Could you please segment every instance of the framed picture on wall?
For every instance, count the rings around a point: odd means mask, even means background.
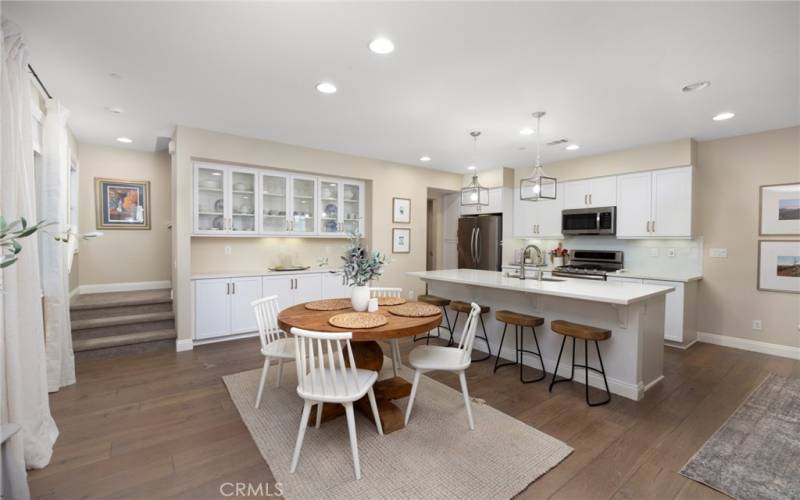
[[[800,182],[794,183],[760,186],[760,202],[759,235],[764,236],[800,236]]]
[[[393,223],[410,223],[410,199],[400,198],[393,198]]]
[[[150,182],[100,178],[95,178],[96,229],[150,229]]]
[[[796,293],[800,293],[800,241],[759,240],[758,257],[759,262],[758,273],[758,290]]]
[[[393,228],[392,233],[392,253],[410,253],[410,228]]]

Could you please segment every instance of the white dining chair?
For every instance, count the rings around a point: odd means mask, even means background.
[[[422,372],[439,370],[452,371],[458,373],[470,430],[474,430],[474,425],[466,379],[465,370],[471,365],[471,353],[475,337],[477,323],[482,309],[477,303],[471,303],[471,310],[466,322],[457,347],[453,347],[426,345],[419,346],[413,349],[409,355],[409,363],[415,370],[411,393],[407,404],[405,416],[405,425],[408,425],[409,420]]]
[[[295,357],[295,342],[286,335],[278,326],[277,317],[280,310],[277,294],[251,302],[257,321],[262,354],[265,358],[262,370],[258,392],[256,398],[255,407],[259,408],[272,361],[276,360],[278,364],[278,371],[276,387],[280,387],[284,361],[293,361]]]
[[[291,332],[295,336],[297,376],[298,380],[297,393],[304,400],[304,404],[290,470],[293,474],[296,469],[312,405],[317,404],[316,428],[320,427],[323,403],[341,403],[345,409],[356,479],[361,479],[353,403],[367,394],[378,433],[384,435],[374,393],[373,386],[379,374],[375,371],[356,368],[350,342],[352,332],[315,332],[292,327]]]
[[[370,294],[371,298],[390,297],[402,297],[402,288],[384,287],[370,287]],[[389,340],[391,352],[393,373],[394,378],[398,376],[398,371],[402,364],[398,338]]]

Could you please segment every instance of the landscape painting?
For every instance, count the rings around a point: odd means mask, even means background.
[[[793,199],[780,199],[778,205],[778,220],[800,220],[800,198],[795,198]]]
[[[758,275],[758,289],[765,291],[800,293],[800,241],[760,240],[758,251],[759,258]]]
[[[800,236],[800,182],[760,186],[759,196],[760,200],[759,215],[760,215],[759,234],[763,236]]]
[[[96,202],[96,229],[150,229],[149,204],[149,181],[129,181],[95,178]]]

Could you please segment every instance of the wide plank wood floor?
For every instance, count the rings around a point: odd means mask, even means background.
[[[224,375],[261,367],[262,361],[256,338],[202,346],[185,353],[164,352],[146,353],[108,359],[91,359],[77,363],[77,383],[50,396],[52,411],[61,432],[49,467],[28,473],[32,495],[38,498],[221,498],[221,483],[274,484],[274,479],[241,420],[220,378]],[[530,486],[518,498],[592,499],[597,498],[719,498],[723,495],[679,475],[679,470],[770,371],[785,376],[800,376],[800,362],[706,344],[697,344],[687,351],[665,348],[665,379],[638,403],[615,396],[607,406],[589,408],[585,404],[582,384],[559,384],[551,395],[545,382],[521,385],[516,368],[504,368],[492,376],[491,361],[473,364],[468,373],[470,392],[494,407],[568,443],[576,450],[562,463]],[[452,374],[431,374],[435,378],[458,390],[458,379]],[[411,348],[410,342],[403,343],[404,354]]]

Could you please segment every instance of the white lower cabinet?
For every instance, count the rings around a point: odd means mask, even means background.
[[[329,273],[322,276],[322,299],[343,298],[351,297],[351,289],[347,284],[345,279],[343,273]]]
[[[250,303],[261,297],[261,277],[252,277],[211,279],[196,280],[194,284],[195,305],[195,339],[206,339],[256,331],[257,327],[254,313]]]
[[[658,280],[651,280],[627,277],[608,276],[608,282],[622,282],[674,287],[674,291],[667,294],[665,298],[665,315],[664,338],[669,341],[685,345],[694,341],[697,337],[695,308],[697,283],[691,281],[687,283],[681,282]]]
[[[305,274],[303,275],[293,275],[267,276],[263,277],[262,285],[264,296],[277,295],[280,308],[286,308],[301,303],[321,299],[322,295],[322,279],[320,274]]]

